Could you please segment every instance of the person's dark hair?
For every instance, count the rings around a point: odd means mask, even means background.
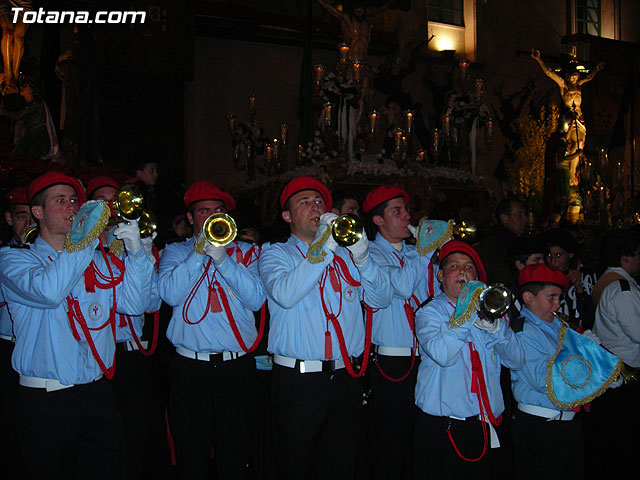
[[[516,198],[507,198],[500,201],[496,207],[495,212],[495,218],[498,223],[500,223],[500,216],[504,214],[506,215],[510,214],[514,204],[518,203],[524,206],[523,202]]]
[[[531,282],[526,284],[519,288],[518,295],[520,301],[524,304],[523,295],[526,291],[536,295],[545,288],[549,286],[559,286],[555,284],[547,282]]]
[[[133,176],[137,175],[137,171],[141,171],[150,163],[158,163],[156,159],[150,158],[140,158],[142,159],[135,160],[130,169],[130,174]]]
[[[615,229],[608,232],[603,239],[601,250],[601,255],[603,263],[608,267],[621,267],[621,256],[634,256],[640,246],[640,235],[628,230]]]
[[[357,200],[355,196],[344,190],[340,190],[332,193],[332,200],[333,198],[332,208],[339,210],[343,207],[344,204],[347,199],[352,199]]]
[[[38,193],[34,196],[30,203],[30,206],[39,206],[44,207],[46,203],[47,195],[47,190],[49,189],[44,189]]]
[[[385,201],[374,207],[371,211],[366,214],[365,223],[365,231],[370,241],[371,240],[375,239],[376,235],[378,231],[378,228],[373,221],[373,218],[376,216],[384,217],[384,211],[388,205],[391,199]]]

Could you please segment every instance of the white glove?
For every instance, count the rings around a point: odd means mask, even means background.
[[[407,227],[412,236],[417,239],[418,235],[418,228],[412,225],[410,223]]]
[[[331,229],[333,222],[339,217],[334,213],[328,212],[321,215],[320,218],[319,227],[315,237],[312,243],[313,246],[318,242],[328,229],[329,233],[328,237],[323,244],[326,248],[333,252],[337,249],[338,245],[333,238],[331,234]]]
[[[157,232],[153,232],[151,236],[141,239],[142,246],[147,256],[155,267],[156,259],[154,255],[152,250],[153,246],[153,241],[157,236]]]
[[[364,265],[369,255],[369,242],[367,237],[365,233],[363,232],[362,236],[356,243],[346,248],[351,252],[354,263],[358,267]]]
[[[492,322],[481,318],[479,318],[474,322],[474,326],[491,334],[497,333],[500,328],[500,320],[499,318]]]
[[[225,261],[228,256],[226,252],[226,246],[215,246],[208,242],[206,242],[204,248],[204,253],[214,260],[213,261],[216,266],[220,266]]]
[[[624,384],[624,380],[621,374],[618,377],[608,388],[613,389],[617,388]]]
[[[125,247],[128,252],[137,252],[142,246],[140,234],[137,220],[132,220],[127,223],[120,223],[113,231],[114,236],[118,239],[123,240]]]
[[[592,330],[588,329],[583,332],[583,335],[596,343],[600,345],[602,343],[598,336],[597,336]]]

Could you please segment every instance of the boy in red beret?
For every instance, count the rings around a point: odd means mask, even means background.
[[[551,401],[548,395],[547,384],[549,380],[546,368],[558,350],[560,330],[566,325],[554,313],[559,309],[563,294],[571,283],[565,274],[544,264],[527,265],[520,273],[518,280],[520,296],[524,304],[519,322],[511,322],[523,347],[526,361],[521,369],[511,371],[512,389],[518,407],[513,410],[512,435],[514,450],[514,461],[517,478],[528,479],[548,478],[584,479],[584,466],[582,421],[580,415],[569,409],[561,409]]]
[[[480,318],[472,301],[485,287],[486,274],[480,257],[470,245],[456,240],[451,240],[442,246],[438,254],[440,265],[437,276],[443,291],[416,314],[416,332],[421,350],[421,363],[419,368],[414,401],[419,408],[414,435],[413,473],[415,478],[462,479],[490,479],[489,447],[495,448],[500,445],[493,425],[500,425],[504,404],[500,382],[501,365],[514,369],[522,368],[524,360],[523,351],[513,332],[502,319],[491,321]]]

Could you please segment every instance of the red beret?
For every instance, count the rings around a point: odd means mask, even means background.
[[[37,194],[52,186],[60,184],[65,184],[71,186],[75,190],[78,197],[78,202],[80,206],[86,202],[86,197],[85,190],[79,180],[57,171],[50,171],[33,180],[29,185],[28,190],[28,198],[30,203]]]
[[[11,190],[6,194],[6,199],[9,205],[15,205],[22,204],[27,205],[29,204],[27,196],[27,189],[23,187],[19,187]]]
[[[299,192],[305,190],[314,190],[320,193],[325,203],[326,211],[330,211],[332,206],[332,198],[329,191],[324,184],[312,177],[301,176],[293,179],[284,187],[280,197],[280,202],[281,208],[284,208],[287,201],[290,197]]]
[[[472,246],[462,241],[456,240],[450,240],[440,248],[438,259],[439,259],[440,263],[448,256],[453,253],[462,253],[470,257],[475,264],[478,275],[478,279],[482,282],[486,282],[486,274],[484,266],[478,254]]]
[[[375,189],[368,193],[363,203],[362,208],[364,213],[368,213],[377,206],[382,203],[393,198],[400,197],[404,197],[405,204],[409,205],[409,193],[400,187],[383,185]]]
[[[100,188],[105,187],[111,187],[117,190],[120,188],[120,184],[114,179],[110,177],[104,176],[97,176],[99,177],[94,177],[89,180],[87,186],[87,197],[91,198],[94,192]]]
[[[194,202],[209,200],[215,200],[223,202],[227,211],[231,211],[235,209],[235,202],[232,196],[228,193],[223,191],[216,185],[209,181],[204,180],[202,181],[197,181],[190,186],[185,193],[184,200],[185,207],[189,208]]]
[[[566,291],[568,289],[570,284],[569,280],[565,274],[558,270],[553,269],[543,263],[537,264],[527,265],[524,269],[520,271],[518,278],[518,286],[521,287],[526,284],[534,282],[549,283],[556,285]]]

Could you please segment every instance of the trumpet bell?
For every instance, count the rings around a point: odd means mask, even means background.
[[[140,232],[141,238],[146,238],[152,236],[157,230],[157,220],[155,215],[153,212],[144,210],[141,214],[138,220],[138,225]]]
[[[39,228],[37,224],[33,224],[21,229],[20,234],[21,240],[23,244],[30,243],[34,243],[39,233]]]
[[[481,317],[491,321],[494,321],[504,316],[508,311],[513,301],[513,296],[510,290],[502,284],[495,284],[491,285],[481,293],[479,300],[479,307],[478,312]]]
[[[461,222],[456,222],[453,228],[452,236],[458,240],[469,242],[474,242],[477,232],[477,228],[474,222],[466,220],[459,221]]]
[[[214,246],[225,246],[233,242],[237,234],[237,227],[233,218],[225,213],[217,213],[208,217],[205,221],[202,228],[203,235],[206,240]]]
[[[116,193],[114,203],[114,209],[122,218],[129,220],[133,220],[138,218],[142,215],[144,198],[140,190],[136,185],[127,183],[121,186],[121,187]]]
[[[363,225],[360,219],[354,215],[346,214],[337,218],[332,225],[332,235],[337,244],[343,247],[345,247],[353,245],[361,239],[363,234]]]

